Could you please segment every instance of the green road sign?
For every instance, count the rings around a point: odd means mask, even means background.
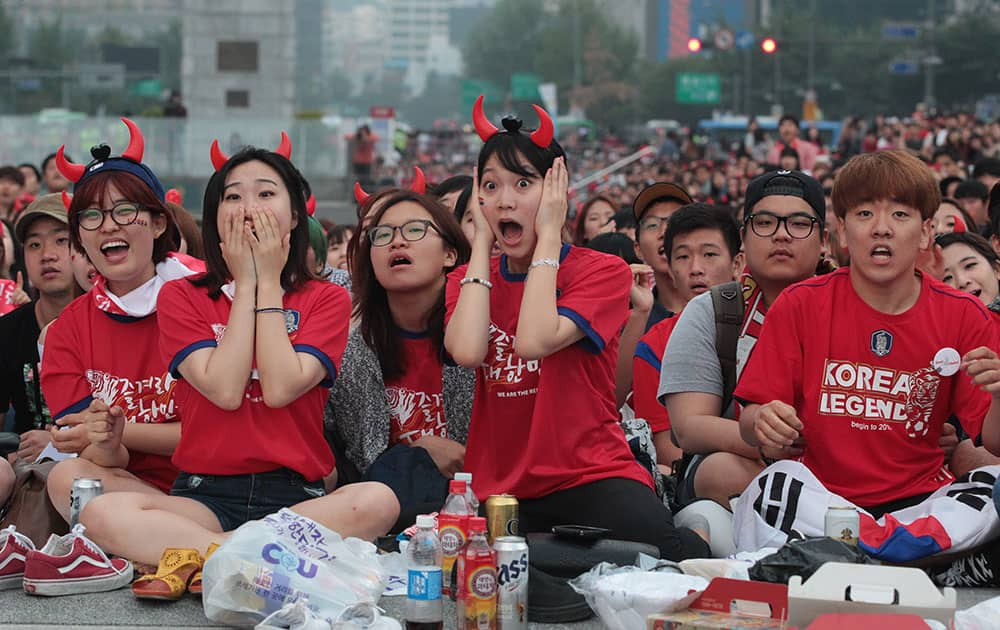
[[[162,88],[161,81],[157,79],[147,79],[138,81],[132,85],[131,91],[135,96],[158,97],[162,94]]]
[[[676,77],[676,88],[675,99],[678,104],[714,105],[720,103],[720,75],[716,73],[678,73]]]
[[[490,81],[471,80],[467,79],[462,81],[461,95],[463,111],[470,112],[479,95],[483,94],[487,103],[491,103],[497,106],[502,105],[504,97],[504,90]]]
[[[511,77],[511,95],[513,100],[537,102],[541,100],[539,92],[540,77],[534,74],[528,73],[514,73]]]

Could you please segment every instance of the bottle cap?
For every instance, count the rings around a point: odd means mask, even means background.
[[[481,532],[487,532],[487,519],[484,517],[480,517],[476,516],[469,519],[469,529],[470,533],[478,531]]]
[[[419,528],[431,528],[435,527],[435,521],[433,516],[424,514],[416,516],[416,526]]]
[[[454,479],[464,481],[468,484],[472,482],[472,473],[468,472],[458,472],[454,474]]]
[[[464,495],[466,492],[466,482],[462,480],[454,480],[454,479],[449,482],[449,493],[453,494],[457,494]]]

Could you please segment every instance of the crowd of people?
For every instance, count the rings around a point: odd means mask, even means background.
[[[605,528],[613,538],[652,544],[668,560],[723,556],[823,534],[827,507],[857,507],[862,550],[881,561],[924,565],[940,585],[1000,586],[1000,523],[992,497],[1000,465],[1000,166],[997,128],[962,115],[877,122],[865,131],[850,121],[833,153],[786,115],[774,143],[754,129],[726,157],[690,155],[689,143],[667,136],[658,154],[571,196],[573,178],[599,167],[597,155],[568,155],[543,109],[535,129],[510,116],[495,127],[479,98],[472,121],[482,144],[468,172],[415,169],[404,186],[356,185],[357,224],[339,226],[312,217],[315,203],[286,136],[277,150],[247,147],[228,157],[213,144],[200,226],[143,162],[142,131],[127,119],[131,142],[120,154],[96,145],[87,164],[73,162],[60,147],[30,179],[20,168],[0,168],[4,246],[0,274],[0,404],[20,443],[0,465],[0,503],[8,502],[25,467],[46,465],[48,500],[61,519],[80,524],[42,545],[10,527],[0,531],[0,587],[50,595],[107,590],[130,584],[137,598],[173,599],[201,589],[202,562],[239,526],[287,507],[346,536],[374,539],[442,506],[449,478],[466,470],[479,500],[505,492],[518,497],[521,532],[543,532],[563,523]],[[101,479],[104,491],[74,515],[70,489],[77,478]]]

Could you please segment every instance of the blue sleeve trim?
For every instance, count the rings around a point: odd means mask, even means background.
[[[60,412],[54,415],[53,420],[57,420],[67,415],[78,413],[89,407],[90,404],[93,400],[93,396],[88,396],[83,399]]]
[[[292,346],[295,351],[311,355],[318,359],[327,371],[330,377],[320,382],[320,386],[326,388],[331,388],[336,380],[337,372],[335,365],[327,355],[319,349],[314,346],[303,344],[296,344]]]
[[[182,375],[178,371],[178,367],[189,355],[198,350],[205,348],[213,348],[218,346],[216,340],[207,339],[192,343],[180,350],[173,358],[168,367],[169,372],[174,378],[183,379]]]
[[[651,347],[646,342],[640,341],[637,345],[636,351],[634,356],[643,360],[653,367],[659,374],[661,371],[661,362]]]
[[[605,348],[605,342],[585,318],[573,310],[567,307],[557,307],[557,311],[558,315],[566,317],[575,323],[584,333],[584,338],[580,341],[586,350],[592,354],[600,354]]]

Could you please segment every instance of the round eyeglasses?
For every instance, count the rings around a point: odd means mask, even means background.
[[[818,219],[808,215],[798,213],[786,216],[780,216],[767,212],[760,212],[749,215],[744,222],[749,224],[752,230],[759,237],[770,237],[776,234],[782,222],[789,236],[795,239],[804,239],[809,237],[813,231]]]
[[[110,214],[114,223],[120,226],[126,226],[135,222],[141,207],[131,203],[120,203],[109,209],[93,208],[84,209],[78,212],[78,217],[80,228],[90,231],[98,230],[103,224],[106,213]]]
[[[398,230],[405,241],[414,242],[421,240],[426,236],[429,228],[432,228],[440,233],[431,220],[411,220],[400,226],[384,225],[378,225],[367,230],[367,237],[372,246],[379,247],[388,245],[393,241],[396,230]]]

